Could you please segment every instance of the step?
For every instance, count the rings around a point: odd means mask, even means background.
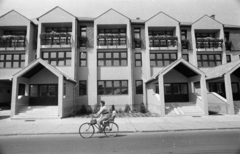
[[[166,107],[170,108],[165,110],[166,111],[166,115],[203,115],[203,111],[197,106],[196,107],[195,103],[190,103],[184,102],[186,103],[168,103],[167,102]],[[170,110],[172,111],[169,111]]]

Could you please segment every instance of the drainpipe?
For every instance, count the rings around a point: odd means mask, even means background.
[[[73,88],[73,113],[76,113],[76,107],[75,94],[75,89],[78,85],[78,82]]]

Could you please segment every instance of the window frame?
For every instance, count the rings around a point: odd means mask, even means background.
[[[197,54],[197,59],[198,67],[205,68],[210,67],[214,67],[221,65],[222,65],[222,55],[220,54]],[[220,56],[220,60],[217,60],[216,57],[217,55]],[[212,61],[209,57],[209,56],[213,56],[214,58]],[[214,66],[209,65],[211,64],[209,63],[214,62]],[[204,61],[206,64],[206,61],[208,65],[206,66],[204,66]],[[203,56],[207,56],[207,59],[202,58]],[[217,62],[220,62],[220,64],[218,65],[217,66]],[[201,59],[199,60],[198,56],[199,57],[200,55]],[[198,64],[201,63],[201,66]]]
[[[42,51],[41,53],[41,57],[44,61],[48,61],[48,64],[55,66],[60,66],[58,67],[67,66],[71,66],[71,62],[70,65],[67,65],[67,60],[71,60],[69,61],[72,62],[72,55],[71,57],[67,57],[67,53],[70,53],[71,55],[71,51]],[[60,52],[64,52],[64,57],[59,57],[59,53],[62,53]],[[51,58],[51,54],[54,54],[52,53],[56,53],[56,57],[55,58]],[[59,65],[59,61],[64,61],[64,65]],[[44,53],[47,53],[48,57],[49,58],[44,58]],[[55,65],[51,64],[51,61],[55,61],[56,63]]]
[[[123,51],[125,52],[120,51],[122,52],[97,52],[97,66],[100,67],[117,67],[121,66],[121,67],[123,66],[124,67],[128,66],[128,56],[127,52]],[[114,58],[114,53],[118,53],[119,54],[119,58]],[[125,53],[126,54],[126,58],[121,58],[121,53]],[[114,61],[117,60],[119,61],[119,65],[114,65]],[[125,60],[126,61],[126,65],[122,65],[122,60]],[[106,55],[107,54],[111,54],[111,58],[107,58]],[[111,61],[111,65],[107,65],[106,61]],[[103,58],[99,58],[99,54],[103,54]],[[99,65],[99,61],[103,61],[103,65]]]
[[[178,56],[177,58],[177,53],[150,53],[150,67],[160,67],[164,67],[169,65],[173,62],[177,60]],[[158,66],[158,62],[160,62],[161,60],[163,65],[162,66]],[[165,55],[169,55],[169,59],[165,59],[164,56]],[[156,58],[152,59],[151,60],[151,55],[153,54],[155,55],[154,57]],[[175,55],[176,58],[174,59],[171,58],[171,55]],[[162,58],[161,59],[156,57],[158,57],[158,55],[161,55]],[[152,61],[156,62],[155,63],[155,64],[154,66],[152,65]],[[168,60],[169,64],[165,64]]]
[[[129,91],[128,86],[128,80],[98,80],[97,83],[97,94],[100,95],[110,95],[112,96],[117,95],[115,96],[122,95],[128,95]],[[120,93],[116,94],[114,94],[114,90],[117,88],[121,89],[120,90]],[[102,82],[103,82],[103,86],[100,90],[99,86],[99,83]],[[114,82],[119,82],[119,86],[117,87],[114,86]],[[112,86],[110,87],[107,86],[107,81],[109,84],[110,82]],[[123,86],[123,82],[126,82],[127,84],[127,86],[125,86],[127,87]],[[127,89],[127,93],[124,93],[124,89]],[[109,90],[110,90],[112,91],[109,92]],[[108,91],[108,94],[107,92]]]
[[[135,53],[135,67],[142,67],[142,53]],[[137,60],[136,55],[140,55],[140,59],[138,59]],[[137,62],[140,62],[140,66],[137,66]]]
[[[140,39],[141,40],[141,29],[140,27],[135,27],[134,30],[134,35],[134,39]],[[139,42],[135,40],[135,42],[134,40],[135,46],[133,47],[137,48],[141,48],[141,42],[142,41]],[[135,34],[139,34],[139,38],[137,38],[135,37],[136,35]]]
[[[5,54],[0,54],[0,57],[3,56],[3,59],[0,58],[0,68],[21,68],[25,67],[25,53],[3,53]],[[6,63],[11,63],[11,66],[10,67],[6,67]],[[19,58],[17,60],[15,59],[14,58],[15,55],[18,55]],[[18,63],[18,67],[14,67],[14,63]],[[7,55],[9,55],[12,57],[9,59],[7,59]]]
[[[87,37],[87,26],[81,25],[80,28],[80,36],[83,37]],[[81,40],[80,38],[79,45],[81,47],[86,47],[86,40]],[[82,34],[85,33],[85,35]]]
[[[79,67],[86,67],[87,65],[87,52],[80,52],[79,57]],[[81,54],[85,54],[86,55],[85,58],[80,57],[83,55]],[[86,62],[85,65],[82,65],[81,62],[84,61]]]

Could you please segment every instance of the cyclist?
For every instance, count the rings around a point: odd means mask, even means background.
[[[101,116],[97,119],[97,123],[99,127],[99,132],[102,132],[102,126],[101,126],[103,121],[108,119],[109,117],[109,112],[106,106],[105,105],[105,101],[100,101],[100,105],[101,105],[100,109],[94,116],[96,117]]]

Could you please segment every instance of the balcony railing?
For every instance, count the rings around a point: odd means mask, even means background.
[[[164,36],[153,36],[149,37],[149,45],[151,50],[157,50],[161,49],[159,50],[163,49],[165,50],[168,49],[166,50],[171,49],[177,49],[177,43],[178,45],[177,40],[179,39],[175,36],[168,37]]]
[[[98,43],[97,41],[98,47],[99,48],[127,48],[127,39],[126,35],[109,35],[111,36],[107,35],[99,35],[98,38]]]
[[[223,40],[222,39],[212,38],[198,38],[196,42],[196,47],[198,51],[221,51],[222,49],[222,44]]]
[[[49,33],[44,33],[40,34],[41,43],[41,47],[44,48],[48,48],[65,47],[71,47],[71,34],[67,33],[60,33],[53,32]]]
[[[26,40],[25,36],[8,35],[7,35],[3,35],[5,36],[1,36],[0,39],[0,50],[24,50],[26,46],[25,41]]]
[[[182,45],[182,49],[189,49],[189,40],[184,39],[186,40],[181,40]]]

